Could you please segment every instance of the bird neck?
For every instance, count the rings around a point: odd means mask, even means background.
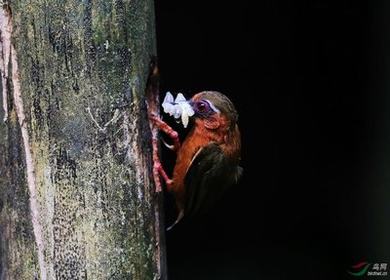
[[[241,137],[239,129],[237,123],[233,128],[229,129],[225,135],[223,143],[222,142],[221,147],[225,154],[226,155],[230,158],[235,159],[239,161],[240,157],[241,149]]]

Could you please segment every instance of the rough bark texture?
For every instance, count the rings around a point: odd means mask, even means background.
[[[80,1],[72,0],[13,0],[3,4],[1,20],[1,60],[3,97],[0,101],[0,211],[1,256],[0,279],[165,279],[164,238],[160,225],[159,204],[161,199],[155,194],[151,170],[151,156],[150,133],[144,98],[151,56],[155,54],[153,0]],[[12,28],[11,41],[7,43],[7,28]]]

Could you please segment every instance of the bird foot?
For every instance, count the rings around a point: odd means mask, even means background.
[[[175,151],[176,152],[179,150],[180,146],[180,142],[178,133],[173,129],[165,122],[158,117],[157,115],[153,113],[149,115],[149,118],[158,129],[162,131],[166,134],[172,139],[173,143],[172,145],[168,145],[167,143],[163,142],[165,146],[166,146],[171,150]]]
[[[172,180],[168,177],[162,166],[159,156],[158,134],[158,130],[161,130],[168,134],[174,140],[173,149],[179,150],[180,144],[179,139],[177,133],[158,117],[159,109],[159,85],[158,87],[159,76],[157,64],[155,59],[153,58],[150,65],[150,71],[147,84],[145,105],[147,109],[149,120],[149,124],[152,136],[152,148],[153,170],[153,177],[155,184],[155,190],[157,193],[162,191],[162,187],[160,177],[161,176],[164,180],[166,184],[167,188],[171,188],[172,184]]]
[[[151,120],[152,131],[154,131],[152,139],[153,155],[153,175],[155,183],[156,192],[162,192],[162,187],[161,183],[160,176],[162,177],[165,183],[168,190],[170,190],[172,186],[173,182],[168,176],[163,167],[160,160],[158,150],[158,140],[157,133],[158,129],[160,129],[167,133],[174,140],[174,144],[172,145],[171,149],[175,151],[180,147],[180,144],[177,132],[175,131],[153,113],[150,113],[149,116],[150,122]],[[168,146],[165,142],[163,143]]]
[[[162,190],[160,178],[160,176],[162,177],[168,189],[170,189],[172,186],[173,182],[166,173],[159,159],[160,158],[154,158],[153,161],[154,161],[153,168],[153,174],[156,185],[156,192],[161,192]]]

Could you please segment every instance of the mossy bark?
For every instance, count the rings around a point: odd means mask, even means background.
[[[80,1],[72,0],[12,0],[2,5],[11,14],[13,55],[17,56],[18,75],[25,119],[21,120],[16,103],[14,77],[8,76],[2,86],[7,89],[7,120],[3,122],[4,110],[0,108],[0,189],[1,279],[166,279],[163,231],[160,226],[159,206],[161,198],[155,193],[151,167],[151,139],[144,97],[151,56],[156,55],[153,0]],[[36,199],[37,225],[31,218],[31,199]],[[31,180],[27,175],[28,169],[32,172],[37,196],[31,197]],[[32,161],[31,167],[26,160],[26,144],[29,145]],[[15,70],[15,60],[6,65],[10,71]],[[27,140],[22,137],[23,127],[27,128]],[[36,226],[42,229],[41,236],[37,237]],[[37,243],[37,238],[42,238],[42,244]]]

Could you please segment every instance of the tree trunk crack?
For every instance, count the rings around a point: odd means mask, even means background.
[[[8,9],[4,8],[0,11],[1,31],[1,45],[3,57],[2,65],[1,63],[2,76],[8,77],[8,67],[10,62],[12,66],[12,75],[11,79],[13,87],[13,98],[17,117],[20,127],[24,148],[27,173],[27,182],[29,191],[30,209],[32,219],[32,223],[35,240],[37,247],[38,260],[40,271],[41,280],[46,280],[47,278],[46,267],[44,255],[44,248],[43,229],[39,220],[40,214],[39,204],[37,198],[37,191],[33,156],[30,143],[23,102],[21,94],[21,86],[20,82],[17,55],[16,50],[11,41],[12,29],[12,20],[11,15]],[[3,84],[3,100],[8,98],[7,97],[6,85]],[[8,116],[6,112],[4,116]]]

